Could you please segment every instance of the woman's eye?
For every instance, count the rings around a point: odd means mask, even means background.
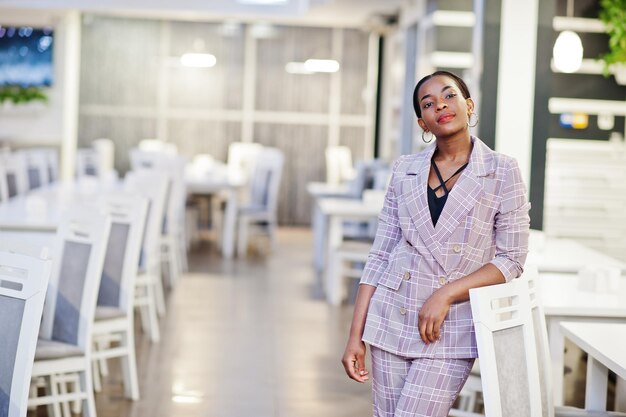
[[[447,95],[446,98],[452,98],[456,96],[456,93],[451,93]]]
[[[432,107],[432,103],[431,102],[427,102],[429,103],[424,104],[423,108],[425,109],[430,107],[431,105]]]

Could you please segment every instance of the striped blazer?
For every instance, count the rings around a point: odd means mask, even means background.
[[[477,358],[476,343],[469,301],[453,304],[444,320],[439,341],[427,345],[421,340],[418,325],[418,314],[423,303],[439,288],[471,273],[488,263],[495,265],[508,281],[521,275],[528,250],[529,216],[530,205],[516,160],[493,151],[477,138],[472,137],[473,147],[467,168],[463,171],[452,189],[436,226],[432,222],[427,200],[427,184],[431,159],[437,144],[431,145],[420,153],[401,157],[394,163],[392,177],[379,218],[378,230],[360,282],[377,287],[370,302],[363,337],[363,341],[392,353],[408,357],[449,358]]]

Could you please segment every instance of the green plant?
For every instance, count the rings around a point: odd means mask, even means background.
[[[0,87],[0,104],[6,101],[16,104],[20,104],[35,101],[47,102],[48,98],[43,89],[38,87],[3,86],[5,87]]]
[[[601,9],[599,15],[600,20],[605,24],[607,33],[609,37],[609,52],[600,57],[604,62],[604,74],[607,78],[610,73],[609,65],[620,63],[626,63],[626,0],[601,0]]]

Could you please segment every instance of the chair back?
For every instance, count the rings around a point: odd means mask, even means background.
[[[353,178],[355,173],[353,166],[351,149],[346,146],[330,146],[325,149],[326,169],[326,182],[330,184],[339,184],[344,182]]]
[[[7,177],[6,172],[3,161],[0,159],[0,202],[4,202],[8,200],[9,199]]]
[[[91,331],[94,320],[95,310],[102,273],[105,254],[111,226],[110,216],[91,206],[77,206],[64,214],[57,232],[57,249],[53,252],[58,255],[55,258],[42,321],[41,336],[43,338],[77,346],[87,354],[91,346]]]
[[[253,175],[250,181],[250,206],[254,208],[260,208],[271,213],[277,213],[278,196],[284,163],[284,155],[282,151],[276,148],[265,147],[259,154]]]
[[[28,190],[32,190],[49,183],[48,160],[47,156],[40,150],[37,149],[21,150],[19,153],[22,154],[25,162],[27,177]]]
[[[106,251],[97,302],[98,306],[114,307],[128,313],[133,311],[135,280],[137,273],[149,199],[136,195],[118,193],[106,195],[99,203],[111,217],[111,229]]]
[[[4,241],[0,246],[0,412],[0,417],[25,417],[27,413],[27,404],[32,370],[45,296],[51,271],[51,263],[44,252],[39,256],[9,251]]]
[[[100,162],[100,158],[98,153],[95,149],[91,148],[83,148],[81,149],[77,149],[76,154],[76,176],[80,178],[86,176],[99,176],[101,172]]]
[[[168,189],[169,177],[164,173],[149,169],[140,169],[128,172],[125,178],[124,188],[126,192],[141,196],[148,200],[148,205],[145,226],[142,239],[140,258],[138,263],[141,269],[146,269],[152,271],[160,271],[160,237],[162,232],[165,216],[167,191]]]
[[[166,193],[166,198],[165,219],[162,226],[162,233],[165,234],[173,230],[180,230],[184,224],[184,220],[186,196],[185,173],[186,159],[182,157],[165,153],[145,151],[136,148],[131,150],[130,154],[131,158],[131,165],[134,170],[153,170],[157,172],[166,174],[168,179]]]
[[[263,147],[260,143],[240,142],[232,142],[228,148],[227,163],[228,171],[233,174],[240,175],[247,179],[250,179],[254,173],[256,163]]]
[[[9,198],[25,194],[28,190],[28,182],[26,162],[22,153],[8,153],[2,157],[1,163],[4,167],[4,175],[6,187],[6,193]]]
[[[489,417],[542,417],[541,398],[535,339],[531,314],[528,284],[523,277],[504,284],[488,286],[469,290],[479,356],[485,413]]]
[[[102,176],[108,173],[114,172],[115,148],[114,143],[111,139],[105,138],[100,138],[92,141],[92,147],[96,152],[99,158],[99,166],[100,172],[98,173]]]

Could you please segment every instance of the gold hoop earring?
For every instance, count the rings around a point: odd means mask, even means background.
[[[422,138],[423,142],[428,144],[429,143],[434,139],[434,135],[429,131],[422,131]],[[431,136],[429,140],[426,140],[424,136],[425,133],[430,133]]]
[[[468,127],[473,127],[477,126],[479,119],[478,115],[475,113],[473,112],[469,114],[467,123]],[[472,124],[471,117],[474,116],[475,116],[474,122]]]

